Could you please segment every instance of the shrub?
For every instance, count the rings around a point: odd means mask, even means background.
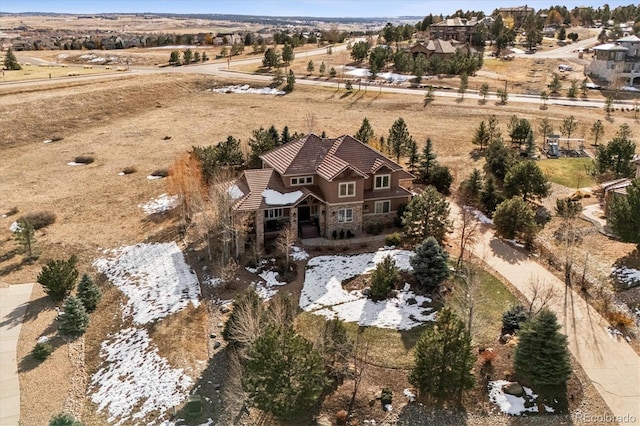
[[[96,308],[98,304],[101,299],[102,295],[100,290],[92,279],[86,274],[84,274],[78,286],[78,290],[77,295],[84,307],[87,312],[93,312]]]
[[[30,354],[37,360],[42,361],[46,359],[53,351],[53,347],[49,343],[45,342],[40,342],[36,344]]]
[[[378,235],[382,232],[383,228],[383,225],[378,223],[374,224],[371,224],[367,226],[366,231],[368,234],[373,235]]]
[[[76,281],[78,277],[78,272],[75,267],[77,260],[75,256],[71,256],[68,260],[51,260],[45,265],[37,277],[37,282],[41,284],[45,293],[49,295],[54,301],[61,301],[71,293],[75,286]]]
[[[83,155],[79,156],[76,156],[74,159],[75,164],[76,163],[83,164],[90,164],[94,162],[95,160],[93,156]]]
[[[612,326],[618,328],[627,328],[633,326],[635,322],[633,318],[626,313],[621,311],[612,311],[607,314],[607,318]]]
[[[27,222],[36,230],[38,230],[55,223],[56,216],[53,212],[45,211],[38,211],[25,214],[17,220],[23,220]]]
[[[157,169],[150,174],[152,176],[165,178],[170,175],[168,169],[164,168],[160,168],[162,169]]]
[[[347,411],[342,409],[343,410],[339,410],[336,414],[336,420],[337,424],[346,424],[346,422],[348,418],[348,413]]]
[[[445,250],[441,248],[437,241],[433,237],[429,237],[416,247],[415,256],[410,259],[410,264],[414,271],[414,275],[421,288],[426,291],[430,291],[436,288],[443,281],[449,276],[448,258],[448,254]]]
[[[400,274],[395,262],[391,256],[385,256],[383,260],[376,267],[372,274],[371,281],[371,288],[370,295],[373,300],[377,301],[386,299],[394,288],[396,283],[400,281]]]
[[[521,324],[528,319],[528,315],[526,309],[522,304],[518,304],[503,313],[502,320],[502,327],[503,333],[512,333],[520,329]]]
[[[401,243],[402,239],[402,235],[401,234],[396,232],[397,233],[388,234],[385,238],[385,245],[388,246],[397,246]]]
[[[381,398],[381,402],[383,406],[385,405],[392,404],[392,399],[393,393],[391,389],[387,387],[386,387],[382,389]]]
[[[62,413],[53,416],[49,422],[49,426],[82,426],[82,423],[76,420],[71,414]]]
[[[134,166],[128,166],[124,168],[123,167],[122,173],[126,175],[135,173],[136,171],[137,173],[137,168]]]
[[[89,317],[84,307],[79,299],[73,296],[69,296],[65,299],[64,306],[64,314],[60,317],[59,329],[62,334],[72,336],[83,335],[89,325]]]

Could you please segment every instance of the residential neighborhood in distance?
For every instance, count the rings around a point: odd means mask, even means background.
[[[0,425],[375,425],[640,424],[640,52],[640,5],[620,3],[502,4],[488,1],[433,2],[277,1],[148,3],[123,1],[80,3],[5,0],[0,6],[0,195],[0,382]]]

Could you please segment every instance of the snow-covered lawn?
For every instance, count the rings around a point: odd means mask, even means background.
[[[400,270],[411,271],[409,260],[415,253],[406,250],[382,249],[376,252],[349,256],[338,255],[314,257],[308,262],[305,280],[299,303],[302,310],[330,318],[338,318],[348,322],[356,322],[360,325],[406,330],[435,319],[435,312],[430,308],[420,306],[425,302],[429,303],[432,299],[414,294],[407,285],[393,298],[374,303],[358,290],[347,292],[342,287],[342,282],[353,277],[372,271],[379,262],[387,255],[392,256]],[[414,299],[416,303],[408,304],[409,299]]]
[[[89,391],[91,400],[98,405],[98,411],[108,410],[109,422],[118,425],[127,422],[146,424],[143,420],[151,413],[160,422],[167,411],[185,401],[193,380],[181,370],[172,368],[166,360],[160,356],[147,331],[142,328],[129,328],[120,331],[102,342],[100,356],[103,360],[100,370],[92,376]],[[174,243],[140,244],[106,252],[108,256],[95,261],[94,266],[108,278],[128,298],[123,308],[123,317],[132,319],[135,324],[143,325],[159,320],[186,307],[190,303],[197,307],[199,303],[200,288],[197,277],[186,263],[179,247]]]
[[[510,382],[503,380],[499,380],[495,381],[489,382],[489,395],[490,401],[497,405],[501,412],[512,415],[520,415],[527,412],[538,412],[538,408],[535,402],[538,395],[534,394],[532,390],[527,387],[523,387],[525,394],[523,397],[517,397],[503,392],[502,388]],[[548,412],[554,412],[553,408],[545,405],[545,410]],[[526,407],[524,403],[528,401],[530,403],[531,407]]]
[[[144,419],[146,415],[155,411],[164,412],[185,401],[193,380],[183,373],[181,369],[173,369],[164,358],[158,355],[157,349],[153,346],[146,329],[130,328],[121,331],[101,344],[100,356],[104,359],[103,367],[92,377],[90,388],[92,402],[98,404],[98,413],[107,408],[109,415],[108,422],[119,425],[128,420]]]
[[[187,264],[179,247],[174,242],[157,244],[139,244],[110,251],[111,257],[99,259],[94,262],[94,266],[101,272],[105,274],[110,281],[124,293],[127,298],[127,302],[123,310],[123,316],[132,316],[135,324],[145,324],[165,317],[184,308],[190,303],[197,307],[199,303],[200,288],[197,277]]]
[[[640,283],[640,270],[632,268],[623,267],[612,267],[612,273],[621,284],[627,287],[631,287]]]

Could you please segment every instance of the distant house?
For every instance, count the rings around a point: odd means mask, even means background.
[[[632,179],[625,179],[623,178],[601,183],[601,187],[604,195],[604,211],[607,216],[609,215],[609,207],[612,199],[616,197],[627,197],[627,189],[631,184]],[[635,178],[640,180],[640,155],[636,155],[632,161],[637,167]]]
[[[416,58],[418,54],[424,55],[427,59],[434,55],[442,57],[443,59],[455,53],[457,49],[454,46],[452,42],[448,40],[438,39],[433,39],[435,40],[430,40],[425,44],[418,43],[410,48],[409,50],[414,58]]]
[[[474,35],[476,31],[476,27],[479,23],[476,17],[469,19],[457,17],[453,18],[448,18],[440,22],[433,24],[429,27],[430,35],[430,39],[455,40],[464,43],[471,43]]]
[[[230,192],[236,200],[235,209],[236,214],[249,216],[250,226],[248,238],[262,247],[266,239],[276,237],[283,227],[288,225],[297,230],[300,238],[322,237],[327,238],[358,236],[371,224],[390,224],[397,215],[398,209],[410,201],[412,194],[408,189],[414,177],[401,166],[373,148],[347,135],[332,139],[310,134],[302,138],[288,143],[262,155],[263,169],[245,170],[243,175],[235,181]]]
[[[526,5],[522,6],[500,8],[497,10],[499,15],[500,15],[507,26],[511,28],[521,28],[525,22],[526,18],[529,16],[534,15],[535,9]]]
[[[640,38],[634,35],[618,39],[615,43],[609,43],[596,46],[592,49],[594,53],[594,58],[587,68],[587,73],[591,76],[599,78],[611,83],[615,82],[622,79],[630,86],[637,84],[636,79],[640,78]]]

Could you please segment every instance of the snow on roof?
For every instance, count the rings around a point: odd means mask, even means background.
[[[371,301],[359,290],[348,292],[341,287],[343,281],[374,269],[376,264],[388,255],[394,259],[400,270],[411,270],[409,260],[415,253],[404,250],[382,249],[374,253],[367,253],[350,256],[321,256],[313,258],[307,264],[306,276],[299,303],[303,310],[329,318],[338,318],[348,322],[356,322],[361,325],[406,330],[435,319],[435,312],[430,308],[421,307],[424,302],[431,302],[429,298],[412,293],[408,285],[393,298],[378,302]],[[415,299],[416,303],[408,304],[409,299]]]
[[[242,191],[236,184],[232,185],[228,188],[228,192],[232,199],[235,200],[239,199],[245,195]]]
[[[625,47],[621,46],[611,43],[608,43],[604,44],[593,47],[593,50],[612,51],[624,51],[629,50]]]
[[[180,404],[185,400],[192,384],[192,379],[184,374],[182,369],[172,369],[166,359],[158,355],[158,350],[152,343],[147,331],[143,329],[131,328],[122,330],[101,343],[100,355],[104,362],[99,371],[92,376],[89,390],[92,402],[98,405],[98,413],[107,408],[109,415],[108,424],[120,425],[128,420],[143,419],[150,413],[158,411],[163,413]],[[159,420],[164,416],[155,416]]]
[[[268,189],[264,191],[263,190],[262,195],[266,204],[269,205],[276,205],[274,206],[293,204],[303,195],[302,191],[298,190],[293,192],[287,193],[281,193],[274,190]]]
[[[127,299],[126,306],[123,307],[123,316],[131,316],[135,324],[146,324],[165,317],[184,308],[190,303],[197,307],[199,303],[200,288],[197,277],[186,263],[180,249],[175,242],[158,244],[140,244],[120,248],[111,252],[112,257],[99,259],[94,262],[94,266],[101,272],[105,274],[110,281],[123,292]]]
[[[621,42],[640,42],[640,38],[635,35],[631,35],[619,39],[616,41]]]

